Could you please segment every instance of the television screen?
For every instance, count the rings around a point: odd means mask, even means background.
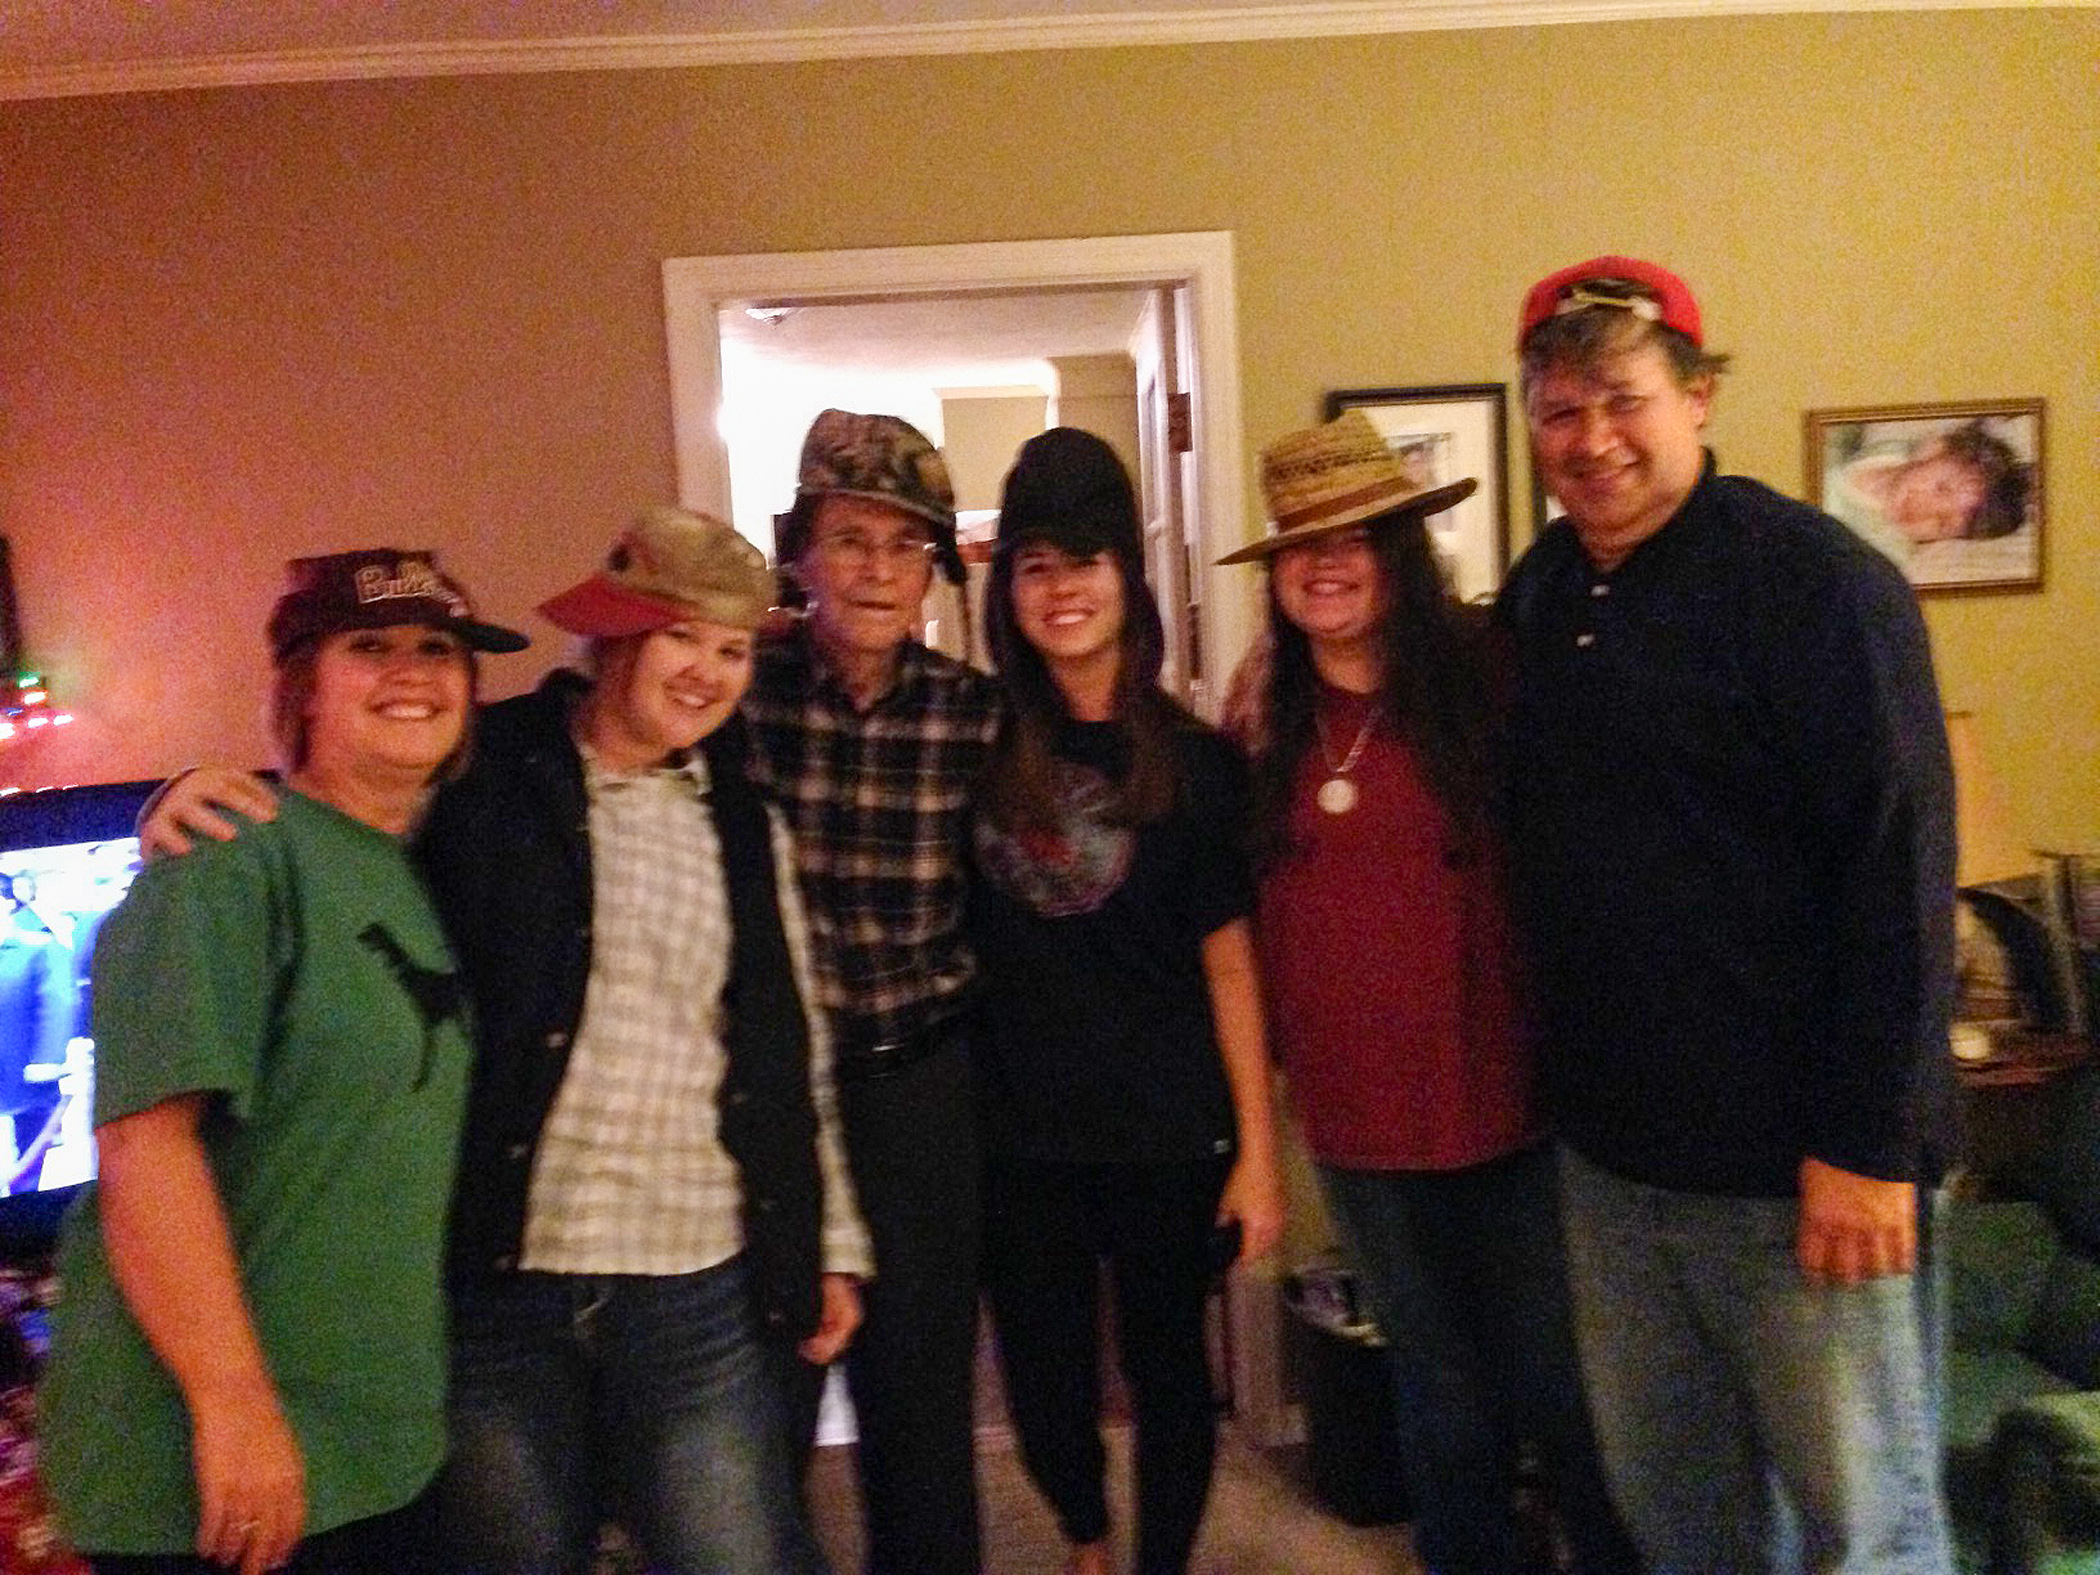
[[[41,1211],[14,1202],[28,1194],[66,1194],[93,1175],[92,1103],[93,1047],[88,1024],[93,949],[102,921],[126,892],[139,864],[133,821],[155,784],[138,782],[0,795],[0,1193],[7,1201],[0,1237]]]

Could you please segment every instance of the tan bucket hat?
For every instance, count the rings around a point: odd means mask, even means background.
[[[542,604],[537,611],[558,627],[579,635],[610,638],[646,633],[690,619],[749,629],[757,626],[774,600],[775,581],[762,552],[726,523],[707,515],[662,505],[645,509],[612,545],[598,572]]]
[[[1399,513],[1422,517],[1438,513],[1474,494],[1478,484],[1472,477],[1426,489],[1413,480],[1363,410],[1350,408],[1334,421],[1282,437],[1261,452],[1261,480],[1271,520],[1271,535],[1218,559],[1220,566],[1263,559],[1284,548],[1371,520]]]

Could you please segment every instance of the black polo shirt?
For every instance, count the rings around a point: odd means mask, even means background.
[[[1745,478],[1714,476],[1711,465],[1678,513],[1609,574],[1596,571],[1565,520],[1549,528],[1513,571],[1499,601],[1520,663],[1510,762],[1519,906],[1537,974],[1551,1109],[1562,1136],[1590,1160],[1627,1178],[1683,1190],[1745,1195],[1791,1195],[1804,1155],[1881,1178],[1932,1179],[1943,1160],[1952,1101],[1946,1027],[1952,999],[1953,794],[1942,714],[1916,597],[1894,566],[1828,516]]]

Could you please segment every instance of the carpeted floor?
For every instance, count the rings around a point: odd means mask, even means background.
[[[1241,1439],[1229,1424],[1221,1432],[1218,1468],[1204,1531],[1191,1569],[1201,1575],[1421,1575],[1405,1527],[1353,1528],[1321,1509],[1307,1488],[1301,1450],[1266,1451]],[[979,1435],[980,1493],[987,1533],[987,1575],[1058,1575],[1065,1550],[1054,1520],[1026,1479],[1004,1428],[987,1428]],[[860,1569],[861,1541],[849,1446],[820,1448],[812,1471],[811,1488],[819,1534],[835,1568],[844,1575]],[[1111,1501],[1119,1529],[1128,1527],[1128,1427],[1111,1426],[1108,1435],[1111,1463]]]

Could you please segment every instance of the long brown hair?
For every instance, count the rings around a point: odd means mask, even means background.
[[[1456,864],[1478,857],[1499,811],[1498,734],[1489,619],[1458,601],[1418,514],[1370,521],[1370,542],[1385,606],[1378,632],[1381,662],[1376,701],[1383,724],[1415,747],[1430,789],[1445,812],[1450,830],[1447,856]],[[1264,696],[1264,722],[1253,768],[1254,842],[1258,862],[1266,868],[1287,855],[1292,794],[1301,764],[1316,743],[1319,682],[1309,638],[1281,611],[1271,577],[1268,602],[1272,654]]]
[[[992,822],[1007,833],[1049,829],[1058,823],[1058,799],[1055,786],[1056,736],[1071,713],[1046,661],[1019,629],[1013,598],[1013,550],[995,554],[985,600],[987,628],[993,659],[1007,690],[1007,713],[989,763],[984,798]],[[1127,768],[1114,786],[1108,814],[1119,824],[1155,823],[1171,810],[1179,787],[1178,759],[1172,742],[1174,733],[1194,720],[1159,687],[1165,639],[1157,604],[1137,562],[1126,553],[1111,552],[1121,583],[1123,612],[1110,714],[1127,751]]]

